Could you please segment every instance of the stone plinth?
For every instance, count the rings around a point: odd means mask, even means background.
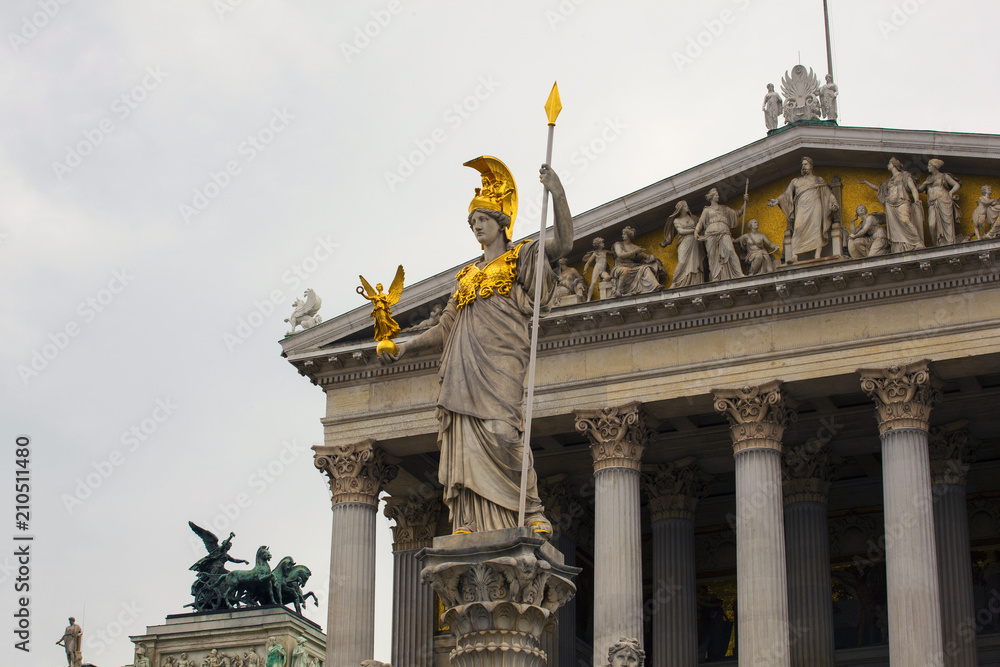
[[[225,655],[234,658],[238,655],[247,664],[246,656],[252,651],[256,653],[259,665],[264,666],[270,640],[274,639],[283,647],[289,665],[299,637],[304,637],[303,649],[306,655],[305,667],[319,667],[324,665],[326,638],[318,625],[286,608],[270,607],[172,615],[167,616],[165,624],[147,627],[145,634],[129,637],[135,645],[144,644],[151,667],[166,667],[180,662],[182,653],[186,654],[186,660],[195,665],[201,665],[214,649],[221,663]]]
[[[451,630],[457,646],[449,656],[452,667],[546,667],[547,657],[540,647],[540,635],[554,619],[555,612],[576,594],[573,579],[581,569],[564,565],[563,555],[528,528],[519,528],[434,538],[433,547],[420,551],[418,558],[424,566],[422,578],[436,593],[445,606],[443,621]]]

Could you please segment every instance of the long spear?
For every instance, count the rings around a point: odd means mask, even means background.
[[[741,235],[745,233],[745,228],[746,206],[746,195],[748,194],[749,182],[749,178],[747,178],[745,189],[745,194],[743,211],[741,227]]]
[[[540,232],[538,240],[538,257],[535,274],[536,274],[531,332],[524,428],[522,452],[522,464],[519,503],[518,526],[525,526],[525,515],[531,428],[533,413],[533,401],[541,298],[542,292],[542,280],[545,263],[545,236],[549,191],[543,187],[543,195]],[[551,164],[555,122],[562,108],[556,83],[555,82],[544,107],[548,118],[548,132],[545,164]]]

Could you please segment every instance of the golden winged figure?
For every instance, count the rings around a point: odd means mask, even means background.
[[[378,342],[377,353],[388,352],[392,354],[396,354],[396,345],[390,340],[400,332],[400,326],[392,319],[391,307],[399,301],[403,289],[404,273],[402,264],[398,268],[388,293],[383,292],[383,283],[377,283],[374,289],[363,276],[359,276],[362,285],[356,288],[357,293],[372,303],[373,309],[371,316],[374,320],[374,327],[375,331],[374,340]]]

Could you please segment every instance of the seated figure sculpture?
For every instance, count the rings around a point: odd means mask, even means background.
[[[996,200],[992,198],[992,188],[989,184],[981,187],[981,196],[977,201],[977,207],[973,214],[973,222],[975,238],[977,240],[984,238],[996,238],[996,234],[989,236],[995,231],[997,231],[997,221],[1000,216],[1000,200]]]
[[[572,220],[563,186],[548,164],[540,168],[540,181],[553,197],[555,223],[553,237],[545,242],[545,262],[539,265],[537,241],[511,242],[512,227],[517,208],[516,184],[508,168],[497,158],[483,156],[467,163],[481,172],[483,184],[469,206],[468,224],[485,253],[458,273],[456,288],[435,326],[398,346],[396,353],[384,352],[378,356],[384,364],[414,353],[443,347],[439,369],[440,387],[436,413],[439,423],[438,444],[441,451],[438,478],[444,489],[444,503],[449,509],[454,533],[480,532],[518,527],[523,443],[523,392],[530,351],[529,323],[532,317],[536,271],[543,271],[541,312],[548,312],[557,282],[548,262],[565,257],[573,243]],[[538,494],[537,481],[530,450],[525,454],[529,463],[526,485],[525,523],[545,538],[552,530]]]
[[[889,254],[889,244],[887,234],[884,226],[885,214],[876,212],[868,213],[866,205],[859,205],[856,210],[856,214],[851,224],[852,231],[848,238],[848,250],[852,259],[858,259]],[[855,228],[854,222],[860,222]]]
[[[744,250],[747,267],[746,275],[757,275],[775,272],[774,258],[771,253],[780,250],[779,246],[773,243],[766,235],[759,231],[759,222],[755,219],[751,219],[748,224],[750,231],[740,236],[736,241]]]
[[[661,290],[660,275],[666,275],[661,262],[654,256],[633,242],[637,231],[632,227],[627,225],[622,231],[622,240],[614,244],[613,249],[615,265],[611,272],[613,283],[613,293],[615,297],[643,294]]]

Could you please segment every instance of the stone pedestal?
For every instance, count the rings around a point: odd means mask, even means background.
[[[394,560],[391,664],[418,667],[432,667],[434,660],[433,641],[436,611],[433,593],[429,587],[423,585],[420,578],[421,564],[416,558],[420,550],[431,546],[445,507],[439,495],[428,498],[419,495],[388,498],[384,515],[393,521],[393,554]]]
[[[941,399],[938,384],[932,377],[927,360],[901,366],[879,369],[859,369],[862,390],[874,399],[882,443],[890,660],[891,666],[936,665],[943,661],[942,627],[928,450],[928,422],[932,406]]]
[[[934,510],[934,522],[941,602],[944,658],[944,667],[978,667],[975,631],[976,627],[966,492],[967,476],[978,445],[964,428],[945,428],[930,428],[930,463]]]
[[[563,564],[562,554],[544,540],[535,536],[529,527],[440,537],[433,539],[433,547],[420,551],[418,558],[423,566],[422,580],[432,588],[445,605],[443,620],[451,629],[456,645],[450,656],[451,667],[546,667],[547,657],[540,647],[540,635],[552,621],[555,611],[576,594],[573,579],[580,570]]]
[[[362,661],[373,659],[374,649],[375,545],[375,526],[379,494],[386,483],[395,477],[398,468],[387,463],[384,452],[370,439],[344,446],[314,446],[315,466],[328,475],[332,496],[333,510],[328,622],[326,667],[357,667]]]
[[[730,420],[736,467],[738,651],[740,664],[758,667],[789,667],[789,631],[781,475],[781,440],[785,426],[793,414],[782,395],[780,381],[774,381],[759,386],[714,390],[716,410]]]
[[[595,473],[594,632],[594,665],[602,665],[611,646],[622,637],[643,638],[641,537],[640,514],[640,460],[650,435],[640,403],[631,403],[623,406],[596,410],[575,410],[576,428],[590,439]]]
[[[786,556],[788,584],[790,636],[790,667],[834,667],[834,643],[827,500],[830,487],[843,461],[834,455],[818,439],[784,452],[782,469],[784,501]]]
[[[712,478],[695,465],[696,460],[692,457],[674,462],[645,467],[642,477],[646,494],[649,499],[652,527],[653,589],[650,605],[652,616],[652,634],[651,667],[696,667],[698,659],[696,568],[694,536],[695,510],[700,499],[705,496]]]
[[[326,639],[317,624],[283,607],[265,607],[167,616],[165,624],[147,627],[145,634],[129,637],[137,647],[142,644],[151,667],[165,667],[179,663],[182,654],[186,654],[186,660],[200,666],[213,651],[220,661],[227,656],[231,659],[239,656],[246,665],[246,657],[252,650],[257,656],[259,665],[264,666],[269,644],[275,642],[281,646],[289,663],[299,637],[305,638],[302,644],[306,658],[305,667],[320,667],[324,665]]]

